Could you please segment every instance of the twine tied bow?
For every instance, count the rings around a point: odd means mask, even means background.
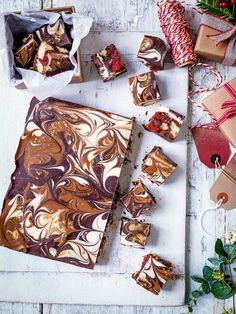
[[[222,106],[221,104],[221,109],[228,109],[228,110],[224,112],[220,118],[216,120],[216,125],[218,126],[225,122],[228,119],[236,115],[236,93],[235,89],[229,84],[227,83],[223,85],[223,86],[233,99],[228,101],[223,102]]]
[[[224,56],[222,62],[223,64],[232,65],[235,63],[236,57],[236,26],[233,24],[219,17],[212,15],[208,14],[204,14],[200,25],[204,25],[214,30],[218,31],[218,34],[210,36],[209,37],[215,42],[216,46],[223,42],[228,40],[228,44],[226,48]]]

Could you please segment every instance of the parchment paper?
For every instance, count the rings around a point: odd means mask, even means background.
[[[82,39],[88,34],[92,24],[92,18],[90,17],[83,16],[77,13],[70,13],[62,12],[61,14],[52,12],[34,11],[24,11],[20,14],[6,13],[0,14],[0,32],[1,36],[0,45],[0,82],[8,85],[17,86],[24,83],[30,92],[40,100],[42,100],[54,94],[67,85],[71,80],[74,73],[78,71],[78,65],[74,57]],[[35,71],[16,67],[13,52],[14,38],[16,38],[23,33],[30,33],[43,26],[43,25],[55,23],[61,16],[65,23],[71,26],[71,36],[73,40],[70,56],[71,61],[75,69],[60,73],[51,77],[47,77]]]

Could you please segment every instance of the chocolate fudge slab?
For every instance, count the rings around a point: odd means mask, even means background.
[[[160,147],[155,146],[145,157],[143,160],[142,169],[143,172],[147,174],[148,178],[154,183],[158,185],[160,185],[174,172],[177,167],[177,164],[171,160],[168,156],[165,155]]]
[[[30,254],[76,265],[81,267],[94,268],[117,187],[120,174],[126,154],[133,124],[133,119],[100,110],[53,98],[49,98],[36,104],[31,103],[26,122],[24,132],[19,143],[15,159],[16,167],[11,179],[11,184],[4,201],[0,222],[0,244],[5,247]]]
[[[41,42],[43,41],[49,43],[49,44],[61,47],[71,45],[72,41],[70,35],[66,29],[64,22],[60,17],[55,23],[50,25],[46,25],[35,31],[39,41]]]
[[[139,216],[145,211],[149,210],[156,203],[154,198],[141,180],[139,180],[139,181],[135,183],[135,185],[127,194],[120,198],[120,200],[123,204],[128,212],[132,215],[133,219]]]
[[[173,273],[173,267],[171,263],[167,261],[164,260],[157,255],[153,254],[149,254],[145,256],[144,257],[142,264],[141,269],[133,274],[132,277],[136,282],[138,284],[150,292],[154,293],[154,294],[158,295],[166,282],[170,279]]]
[[[129,86],[130,84],[130,89],[133,99],[134,104],[140,106],[145,106],[150,105],[157,101],[161,99],[160,93],[157,84],[154,73],[152,72],[146,72],[133,77],[128,78]]]
[[[99,52],[91,56],[91,59],[94,64],[95,65],[100,76],[104,82],[108,81],[115,78],[119,75],[127,71],[126,67],[122,60],[119,52],[114,44],[110,44],[103,49]]]
[[[20,65],[25,68],[26,66],[30,64],[34,57],[36,53],[38,48],[38,44],[35,39],[33,34],[30,34],[23,38],[23,39],[20,45],[20,46],[15,53],[15,58]]]
[[[158,135],[167,140],[171,142],[175,140],[179,133],[182,125],[185,118],[184,116],[166,107],[162,106],[158,108],[157,107],[157,112],[151,118],[146,126],[144,126],[146,130],[153,132]]]
[[[69,53],[69,52],[65,47],[61,47],[49,44],[46,42],[42,42],[39,47],[37,55],[35,57],[33,65],[33,69],[38,72],[46,76],[52,76],[69,70],[73,69],[73,66],[70,60]]]
[[[148,237],[150,234],[151,224],[147,223],[140,222],[136,220],[132,220],[124,217],[122,219],[120,234],[121,234],[121,244],[127,246],[132,246],[132,247],[144,249],[147,242]]]
[[[137,58],[147,66],[151,69],[149,70],[157,71],[162,70],[164,67],[164,63],[166,55],[168,51],[168,47],[166,43],[161,39],[157,37],[145,35],[139,49],[137,56]]]

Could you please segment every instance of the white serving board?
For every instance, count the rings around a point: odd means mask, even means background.
[[[109,227],[105,248],[94,270],[89,270],[66,264],[32,256],[12,251],[5,248],[0,248],[0,301],[7,301],[45,303],[98,304],[142,305],[175,306],[184,304],[185,292],[185,232],[186,210],[186,172],[187,156],[186,123],[177,142],[170,143],[152,133],[143,130],[142,124],[148,121],[158,105],[166,105],[182,114],[187,115],[188,72],[186,68],[179,69],[168,63],[166,69],[156,75],[162,98],[160,102],[147,107],[138,107],[133,104],[127,80],[128,77],[149,70],[135,58],[139,45],[144,34],[140,32],[98,32],[89,34],[83,41],[81,48],[85,82],[81,84],[69,85],[55,97],[94,107],[131,117],[136,117],[136,124],[133,134],[133,141],[128,158],[132,161],[123,168],[120,183],[120,189],[123,194],[132,186],[131,182],[137,179],[141,174],[140,165],[145,154],[151,150],[154,145],[161,146],[166,154],[178,164],[176,172],[160,187],[155,186],[146,178],[145,183],[158,201],[158,206],[154,208],[140,218],[152,224],[151,235],[145,250],[127,247],[119,245],[119,238],[120,218],[123,212],[123,207],[119,202],[114,214],[114,223]],[[26,91],[18,91],[0,86],[0,121],[2,132],[0,162],[0,199],[1,204],[10,181],[10,175],[14,169],[14,155],[18,144],[19,138],[23,131],[25,118],[31,97]],[[139,269],[143,256],[149,252],[153,252],[170,261],[175,265],[175,279],[169,281],[159,296],[150,293],[136,284],[130,274]],[[128,68],[128,72],[120,76],[116,80],[104,83],[99,78],[95,68],[90,61],[90,55],[111,42],[117,45]],[[143,135],[139,136],[140,131]]]

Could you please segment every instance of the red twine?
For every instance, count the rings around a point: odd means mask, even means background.
[[[194,96],[198,94],[213,91],[221,86],[223,82],[223,77],[219,71],[213,66],[209,64],[201,63],[199,61],[199,63],[191,65],[189,68],[189,79],[192,85],[191,87],[191,91],[189,91],[188,96],[189,101],[194,105],[203,110],[203,111],[208,113],[211,118],[212,118],[213,122],[210,126],[210,124],[198,126],[201,127],[211,129],[217,127],[216,119],[215,118],[203,105],[199,103],[194,100]],[[202,87],[193,79],[194,75],[193,70],[197,68],[198,67],[202,67],[206,68],[209,72],[209,73],[213,75],[215,79],[213,86],[208,88],[206,87]],[[197,87],[197,89],[193,90],[194,87]]]
[[[193,44],[189,31],[189,27],[184,15],[185,10],[181,3],[177,1],[173,0],[166,0],[159,4],[159,8],[158,13],[160,21],[161,26],[167,40],[171,48],[173,61],[179,67],[194,63],[196,59],[196,55],[194,51]]]

